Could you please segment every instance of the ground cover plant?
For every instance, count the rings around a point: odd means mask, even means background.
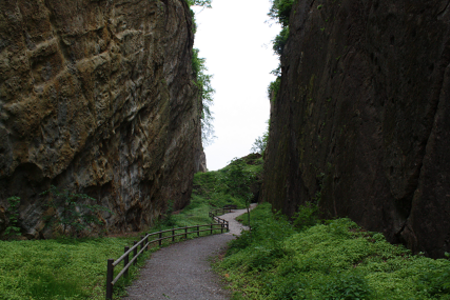
[[[53,240],[5,241],[0,241],[0,300],[29,299],[104,299],[105,295],[106,269],[106,261],[111,258],[116,259],[123,255],[124,246],[131,246],[133,242],[146,232],[154,232],[171,228],[208,224],[212,222],[208,214],[211,207],[206,203],[193,199],[190,204],[181,212],[177,214],[172,214],[171,210],[157,223],[151,228],[141,233],[134,233],[133,236],[125,237],[82,238],[62,237]],[[122,277],[114,288],[115,298],[125,295],[125,287],[131,283],[138,273],[139,268],[157,247],[153,245],[151,251],[145,252],[139,258],[137,266],[130,269],[128,278]],[[115,276],[122,269],[123,263],[115,268]],[[195,238],[198,234],[191,234],[188,238]],[[163,243],[163,247],[169,244],[169,239]],[[175,233],[185,233],[183,229]],[[200,235],[208,235],[208,232],[204,232]]]
[[[86,238],[82,239],[62,238],[52,240],[0,241],[0,300],[30,299],[104,299],[105,295],[106,267],[106,260],[110,258],[117,258],[122,254],[125,245],[130,245],[134,238]],[[122,293],[126,282],[122,281],[116,289],[116,294]],[[130,272],[134,274],[137,269],[133,268]],[[117,267],[116,273],[122,268]]]
[[[232,202],[242,208],[246,207],[241,193],[230,194],[230,179],[228,175],[230,165],[220,171],[195,174],[194,182],[195,188],[190,204],[180,212],[174,212],[170,202],[165,214],[152,228],[128,237],[76,238],[64,236],[53,240],[32,240],[28,241],[20,240],[0,241],[0,300],[30,299],[104,299],[105,295],[106,269],[106,261],[111,258],[116,259],[123,254],[124,246],[131,246],[133,241],[138,239],[144,232],[153,232],[172,228],[208,224],[212,222],[209,213],[212,207],[219,207]],[[144,264],[150,253],[159,248],[153,246],[152,250],[141,256],[136,267],[132,267],[128,278],[122,277],[114,288],[115,298],[125,294],[125,287],[131,283],[133,278],[138,274],[139,266]],[[250,156],[244,165],[244,171],[246,175],[253,174],[262,170],[262,160],[257,156]],[[115,275],[122,269],[123,263],[115,268]],[[188,239],[198,235],[193,233]],[[176,233],[184,233],[184,229]],[[208,235],[207,231],[200,235]],[[167,240],[163,246],[168,244]]]
[[[240,209],[245,208],[249,202],[254,201],[254,195],[252,192],[252,186],[257,185],[260,181],[263,168],[263,160],[260,154],[251,154],[247,156],[239,159],[233,159],[229,165],[220,170],[194,174],[194,184],[193,197],[198,203],[202,203],[216,207],[222,207],[226,205],[236,205]]]
[[[262,204],[252,212],[253,226],[251,234],[247,232],[231,243],[226,257],[216,265],[217,270],[225,275],[235,293],[233,299],[396,299],[450,299],[450,262],[445,259],[434,260],[420,255],[412,255],[409,250],[400,245],[393,245],[387,242],[381,233],[369,232],[364,230],[347,218],[321,222],[316,221],[299,229],[284,217],[278,214],[273,215],[269,204]]]

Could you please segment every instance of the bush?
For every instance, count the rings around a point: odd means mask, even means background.
[[[318,217],[318,206],[312,203],[306,203],[308,204],[304,205],[298,207],[298,211],[294,214],[293,221],[294,226],[299,230],[302,230],[309,227],[313,226],[317,224],[319,220]]]
[[[82,231],[86,229],[88,225],[96,224],[97,225],[104,225],[104,220],[98,216],[101,211],[112,213],[109,209],[100,205],[96,204],[97,200],[85,194],[77,194],[66,190],[60,191],[56,186],[51,186],[51,188],[40,195],[49,194],[50,198],[46,207],[51,207],[54,209],[55,213],[47,218],[50,225],[62,225],[63,228],[62,235],[69,231],[73,232],[73,235],[79,237]]]
[[[275,38],[273,42],[273,49],[275,53],[281,56],[283,54],[284,48],[287,43],[289,36],[289,27],[287,26],[282,29],[282,30]]]
[[[6,229],[4,233],[8,238],[21,235],[19,224],[19,214],[18,209],[19,211],[20,201],[21,199],[18,197],[11,197],[7,199],[7,200],[10,206],[9,206],[7,210],[7,214],[9,221],[8,227]]]
[[[278,214],[270,214],[270,205],[263,203],[254,210],[253,215],[255,222],[251,236],[246,233],[241,241],[234,241],[226,258],[218,264],[218,269],[229,275],[228,279],[234,290],[246,295],[246,299],[263,299],[267,300],[290,299],[305,299],[322,300],[341,299],[410,300],[450,299],[450,261],[441,259],[435,260],[420,256],[412,256],[410,251],[401,246],[388,244],[382,234],[363,230],[347,218],[326,221],[322,224],[304,226],[301,231],[295,231],[287,219]],[[310,210],[302,208],[299,219],[311,220]]]
[[[268,95],[270,100],[274,102],[276,100],[278,93],[280,89],[281,82],[281,78],[278,74],[278,76],[275,81],[271,82],[268,88]]]
[[[331,278],[323,288],[323,299],[331,300],[336,299],[348,300],[363,299],[371,299],[370,295],[371,295],[369,287],[364,277],[356,272],[346,271],[348,272],[337,272],[329,277]]]
[[[294,2],[294,0],[273,0],[272,2],[272,6],[270,10],[268,15],[273,19],[277,20],[283,27],[288,26],[289,22],[289,18]]]

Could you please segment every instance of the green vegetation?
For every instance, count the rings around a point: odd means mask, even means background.
[[[276,80],[270,83],[268,89],[268,96],[269,98],[273,103],[276,99],[280,88],[281,82],[281,75],[279,74],[274,74],[278,76],[277,77]]]
[[[268,126],[266,131],[263,135],[263,136],[256,138],[252,146],[251,152],[252,150],[252,152],[261,154],[263,157],[267,144],[269,135],[270,119],[267,122]]]
[[[192,69],[193,77],[195,78],[194,83],[199,89],[199,102],[201,105],[201,115],[202,141],[204,146],[213,142],[215,138],[213,122],[214,118],[210,107],[213,105],[213,95],[215,92],[211,85],[211,80],[214,75],[206,74],[207,69],[205,65],[205,58],[199,58],[199,49],[194,48],[192,56]],[[189,6],[201,6],[207,8],[211,8],[211,4],[212,0],[186,0]],[[191,8],[190,12],[193,24],[193,32],[195,36],[197,27],[194,12]]]
[[[61,238],[56,240],[0,241],[0,300],[39,299],[104,299],[105,295],[106,267],[106,260],[110,258],[117,258],[122,254],[125,245],[130,245],[133,238],[115,238],[83,239]],[[115,289],[117,295],[123,294],[126,280],[120,280]],[[136,274],[137,268],[133,267],[129,274]],[[117,267],[116,274],[120,271],[122,267]]]
[[[273,41],[273,49],[276,54],[280,56],[284,53],[284,48],[288,41],[289,37],[289,18],[291,13],[292,7],[296,0],[272,0],[272,6],[268,14],[269,17],[274,20],[282,26],[281,32],[277,35]],[[269,98],[271,101],[275,101],[278,94],[280,88],[281,78],[281,65],[279,65],[277,69],[273,70],[272,73],[277,76],[277,79],[269,85],[268,90]]]
[[[283,54],[284,48],[287,43],[289,36],[289,27],[287,26],[282,29],[282,30],[275,38],[275,39],[273,42],[273,48],[274,52],[280,56]]]
[[[193,74],[196,79],[195,83],[201,91],[200,94],[199,100],[202,106],[201,120],[202,134],[202,139],[203,145],[206,145],[214,140],[214,128],[212,123],[214,119],[210,108],[213,103],[213,95],[215,92],[211,85],[211,80],[213,76],[205,73],[207,69],[205,65],[205,58],[199,58],[199,49],[193,49],[192,66]]]
[[[9,208],[7,209],[7,213],[9,221],[8,227],[6,229],[4,233],[6,237],[11,238],[15,236],[21,236],[20,229],[18,222],[19,215],[18,211],[20,204],[20,200],[22,200],[18,197],[11,197],[7,199],[7,200],[9,204]]]
[[[131,246],[133,241],[139,239],[140,233],[134,233],[135,236],[114,238],[71,238],[63,235],[59,238],[52,240],[30,240],[0,241],[0,300],[9,300],[22,299],[37,300],[44,299],[49,300],[104,299],[105,295],[106,269],[106,261],[111,258],[116,259],[123,254],[124,246]],[[242,186],[238,181],[244,177],[250,178],[262,170],[262,159],[257,155],[251,155],[239,160],[233,160],[232,164],[217,172],[199,173],[195,175],[194,183],[195,187],[191,203],[182,212],[174,212],[171,201],[165,215],[156,225],[144,232],[151,232],[178,227],[191,226],[211,223],[209,212],[212,206],[219,207],[229,203],[236,204],[241,208],[245,207],[245,197],[248,193],[248,187]],[[138,270],[153,251],[157,250],[156,245],[152,250],[139,257],[137,266],[130,269],[128,278],[121,278],[114,287],[115,298],[125,295],[125,287],[131,283],[138,273]],[[55,188],[47,193],[52,193],[52,205],[58,203],[73,210],[73,204],[79,195],[72,194],[66,191],[60,192]],[[8,210],[10,218],[10,227],[15,224],[17,208],[20,202],[20,198],[10,198],[10,206]],[[60,216],[70,221],[67,226],[77,218],[82,217],[68,212]],[[114,271],[116,275],[122,270],[122,263]],[[236,170],[236,166],[242,166],[241,170]],[[248,185],[255,181],[247,181]]]
[[[76,239],[63,236],[53,240],[0,241],[0,300],[29,299],[56,299],[104,299],[105,295],[106,267],[106,261],[110,258],[116,259],[122,255],[124,246],[131,246],[133,241],[140,239],[136,236],[117,238],[84,238]],[[197,201],[195,199],[182,212],[175,214],[169,209],[165,217],[151,229],[144,232],[153,232],[176,227],[191,226],[199,224],[210,224],[211,220],[208,215],[210,207],[206,202]],[[155,247],[139,257],[137,266],[131,268],[129,277],[120,279],[114,289],[115,297],[124,296],[126,287],[138,273],[139,267],[143,265],[150,253],[159,248]],[[123,264],[115,268],[115,276],[121,271]],[[202,235],[208,235],[205,231]]]
[[[320,224],[314,214],[310,213],[311,207],[301,212],[302,222],[293,222],[304,225],[300,228],[295,226],[280,214],[273,214],[269,204],[263,203],[252,212],[253,226],[251,236],[247,231],[238,239],[232,242],[226,257],[216,265],[218,271],[226,275],[234,292],[234,299],[388,299],[394,300],[413,299],[450,299],[450,261],[442,259],[434,260],[418,255],[411,255],[410,251],[400,245],[393,245],[387,242],[382,234],[365,231],[347,218],[327,221]]]
[[[275,20],[280,23],[283,27],[285,27],[289,25],[289,19],[292,8],[293,5],[295,1],[293,0],[273,0],[272,2],[272,6],[268,14],[270,18],[274,19]]]
[[[211,8],[211,1],[213,0],[187,0],[188,5],[191,6],[201,6]]]
[[[236,205],[240,208],[245,208],[247,203],[252,200],[251,186],[257,183],[261,176],[263,164],[262,156],[255,154],[251,154],[241,159],[235,159],[226,167],[220,170],[194,174],[194,187],[192,199],[199,203],[204,203],[211,206],[222,207],[229,204]]]
[[[41,194],[43,195],[50,194],[50,199],[47,206],[53,208],[53,212],[59,212],[51,215],[47,218],[48,223],[47,224],[51,226],[55,226],[62,225],[62,230],[61,234],[66,235],[69,230],[73,233],[75,237],[79,237],[82,231],[87,229],[88,226],[92,224],[100,225],[104,225],[104,220],[98,216],[101,211],[105,211],[112,213],[109,209],[100,205],[96,204],[97,200],[85,194],[77,194],[67,190],[59,191],[57,187],[51,185],[51,189]],[[87,204],[86,202],[90,202],[92,204]]]

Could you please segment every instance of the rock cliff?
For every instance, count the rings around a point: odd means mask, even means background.
[[[152,223],[165,209],[169,200],[174,201],[174,209],[180,209],[189,202],[194,172],[201,153],[200,118],[201,104],[198,100],[198,89],[193,82],[192,67],[193,25],[189,8],[184,0],[7,0],[0,3],[0,212],[9,206],[6,200],[9,196],[21,196],[20,225],[24,234],[30,237],[38,236],[44,227],[45,199],[40,194],[52,185],[94,197],[102,205],[111,209],[113,214],[106,213],[102,215],[110,231],[135,230]]]
[[[382,231],[390,242],[402,242],[415,251],[423,251],[431,257],[442,257],[445,251],[450,252],[450,7],[448,0],[413,1],[351,0],[300,0],[293,6],[290,17],[290,35],[281,60],[282,73],[281,87],[271,109],[270,137],[266,153],[265,171],[262,198],[273,203],[275,207],[292,216],[299,205],[311,201],[318,201],[323,217],[349,217],[369,230]]]

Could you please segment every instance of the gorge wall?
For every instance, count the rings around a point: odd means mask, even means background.
[[[432,257],[442,257],[445,251],[450,252],[450,7],[448,0],[413,1],[403,0],[392,1],[372,0],[299,0],[292,8],[289,27],[290,34],[281,59],[282,74],[281,87],[271,109],[270,137],[266,152],[262,197],[291,217],[299,205],[318,201],[323,218],[349,217],[367,229],[383,232],[389,241],[404,243],[415,252],[422,251]]]
[[[188,5],[182,0],[9,0],[0,2],[0,233],[6,225],[5,211],[9,205],[7,198],[11,196],[21,196],[19,223],[25,236],[32,237],[41,236],[45,225],[42,217],[50,213],[45,206],[46,198],[40,194],[52,185],[78,193],[86,193],[113,212],[101,214],[110,232],[139,229],[144,225],[149,225],[166,209],[168,200],[173,201],[175,210],[184,207],[190,200],[193,176],[202,152],[200,122],[201,105],[191,66],[194,27]]]

